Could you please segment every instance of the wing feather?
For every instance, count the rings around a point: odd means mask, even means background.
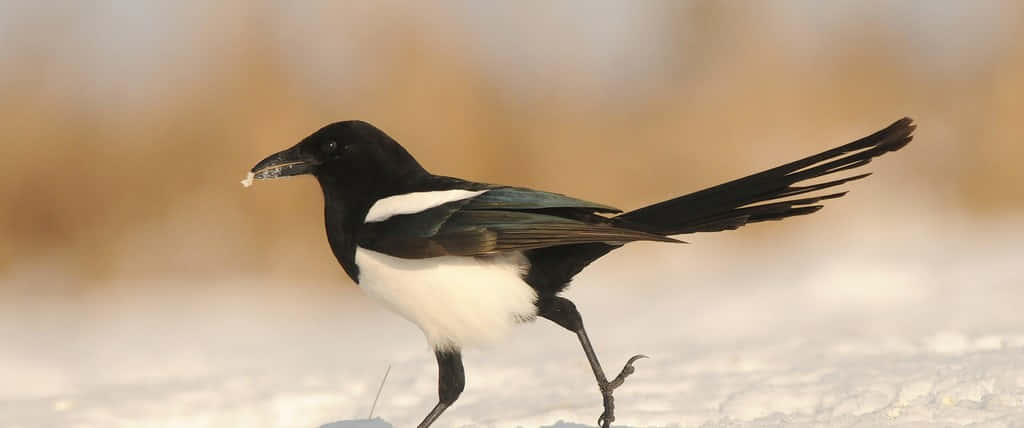
[[[606,205],[574,198],[561,194],[514,187],[496,187],[472,199],[464,208],[468,210],[529,210],[563,208],[573,208],[584,209],[590,212],[611,213],[620,213],[619,209]]]
[[[683,242],[665,236],[614,226],[609,219],[595,215],[591,217],[564,217],[552,214],[548,209],[573,208],[587,212],[596,211],[610,212],[613,208],[560,195],[515,188],[503,188],[495,195],[488,196],[492,190],[474,198],[447,203],[418,213],[396,215],[384,221],[364,224],[360,233],[359,246],[403,258],[425,258],[449,255],[466,256],[484,256],[506,251],[519,251],[563,245],[600,242],[618,245],[634,241]]]

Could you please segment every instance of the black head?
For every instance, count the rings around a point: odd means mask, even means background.
[[[402,180],[425,172],[412,156],[392,138],[371,124],[361,121],[354,120],[333,123],[322,128],[288,149],[269,156],[251,169],[253,179],[272,179],[282,177],[309,174],[316,176],[325,186],[327,183],[369,191],[382,185]]]
[[[257,164],[243,183],[248,186],[252,179],[268,179],[307,174],[314,175],[318,180],[324,193],[327,234],[332,250],[346,272],[358,282],[359,268],[354,262],[357,232],[372,204],[380,198],[400,193],[421,178],[429,175],[408,152],[393,139],[369,123],[358,121],[344,121],[327,125],[288,149],[272,155]]]

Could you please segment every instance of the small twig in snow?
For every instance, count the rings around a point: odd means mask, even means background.
[[[367,419],[373,419],[374,411],[382,392],[384,386],[391,368],[391,365],[389,364],[384,375],[377,392],[368,417]]]

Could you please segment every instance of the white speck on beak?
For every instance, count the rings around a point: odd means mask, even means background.
[[[248,188],[249,187],[253,184],[255,174],[251,172],[249,172],[244,180],[241,181],[241,183],[244,187]]]

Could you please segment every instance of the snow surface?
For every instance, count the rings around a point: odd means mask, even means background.
[[[641,352],[652,357],[638,362],[636,372],[616,394],[618,423],[633,427],[1024,427],[1024,281],[1021,274],[1021,223],[991,223],[988,227],[910,223],[884,234],[852,233],[823,240],[820,226],[802,238],[752,245],[733,234],[697,235],[688,246],[637,245],[614,253],[582,275],[570,294],[581,309],[600,357],[609,371],[616,371],[630,355]],[[143,290],[174,290],[166,284],[128,284],[102,299],[62,300],[5,296],[0,305],[0,427],[148,427],[298,427],[413,426],[433,406],[436,395],[435,363],[419,330],[342,286],[303,296],[286,287],[253,287],[233,281],[214,282],[201,298],[168,291],[156,296]],[[439,421],[437,427],[593,426],[602,401],[573,335],[543,321],[518,328],[504,344],[466,352],[467,390]],[[387,364],[393,366],[372,425],[342,421],[365,418]],[[793,229],[764,231],[792,237]]]

